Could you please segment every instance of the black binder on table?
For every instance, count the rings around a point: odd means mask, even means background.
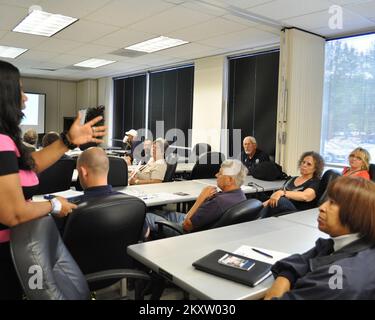
[[[254,287],[271,275],[271,264],[266,263],[239,255],[222,250],[216,250],[196,261],[192,264],[196,269],[227,279],[253,287]],[[255,263],[254,267],[247,271],[220,264],[218,260],[224,256],[225,254],[229,254],[244,259],[253,260]]]

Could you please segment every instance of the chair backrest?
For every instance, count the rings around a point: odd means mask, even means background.
[[[76,160],[69,158],[65,159],[61,159],[45,170],[38,175],[39,180],[39,184],[37,194],[44,194],[57,192],[66,190],[70,189],[70,186],[72,182],[72,177],[76,164]]]
[[[375,164],[370,164],[369,167],[369,171],[370,179],[373,181],[375,181]]]
[[[324,202],[326,197],[327,191],[327,189],[329,182],[342,175],[340,173],[332,169],[328,169],[323,175],[320,181],[319,186],[319,188],[316,197],[318,205],[319,205]]]
[[[128,168],[123,158],[113,156],[109,156],[109,165],[108,180],[108,184],[112,185],[114,187],[123,186],[127,186],[128,184]]]
[[[164,178],[163,182],[169,182],[173,181],[178,161],[178,155],[173,153],[172,153],[168,155],[166,160],[167,164],[167,169]]]
[[[80,204],[68,217],[64,230],[63,237],[64,242],[84,274],[92,273],[110,269],[131,268],[133,264],[133,260],[126,254],[126,249],[128,245],[135,244],[141,239],[146,209],[145,203],[138,198],[122,194],[115,194],[107,196],[99,197]]]
[[[13,262],[21,284],[28,299],[33,300],[83,300],[90,299],[90,292],[85,277],[63,243],[52,216],[46,216],[41,218],[24,223],[12,228],[10,244]]]
[[[221,164],[225,159],[225,157],[222,153],[218,152],[209,152],[200,156],[197,161],[192,170],[191,174],[190,179],[201,179],[214,178],[217,172],[219,172]]]
[[[255,220],[259,218],[260,211],[262,210],[263,206],[262,202],[257,199],[249,199],[235,205],[228,209],[226,211],[218,221],[213,224],[210,228],[216,228],[236,224]]]
[[[210,145],[206,143],[197,143],[193,148],[191,153],[193,157],[195,156],[197,158],[203,154],[209,152],[211,152],[211,145]]]

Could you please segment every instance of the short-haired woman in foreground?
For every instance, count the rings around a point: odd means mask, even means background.
[[[279,298],[287,300],[292,299],[375,299],[375,274],[374,270],[375,260],[375,183],[359,177],[342,177],[334,180],[328,187],[328,200],[319,207],[318,228],[323,232],[327,233],[331,238],[317,240],[314,248],[303,254],[296,254],[278,262],[272,267],[273,274],[276,279],[273,285],[266,294],[265,299]]]

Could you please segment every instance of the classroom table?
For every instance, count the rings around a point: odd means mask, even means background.
[[[283,219],[273,217],[264,219],[185,235],[132,245],[127,248],[128,254],[146,266],[162,275],[167,279],[199,299],[229,300],[244,299],[259,299],[263,297],[266,291],[272,284],[273,280],[272,276],[253,288],[197,270],[192,266],[193,262],[215,250],[220,249],[232,252],[243,245],[253,246],[267,250],[274,250],[290,254],[297,253],[302,253],[313,247],[317,238],[322,237],[329,237],[315,228]]]
[[[317,229],[318,225],[317,219],[319,214],[319,210],[318,208],[314,208],[312,209],[306,210],[293,213],[281,216],[278,218],[309,226]]]

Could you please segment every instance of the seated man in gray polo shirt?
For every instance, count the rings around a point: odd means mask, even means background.
[[[223,214],[227,209],[240,202],[247,200],[241,188],[247,174],[247,168],[238,160],[227,160],[222,163],[220,170],[217,174],[217,186],[222,190],[217,193],[217,188],[212,186],[208,186],[203,189],[193,206],[187,214],[175,212],[167,212],[162,216],[151,213],[147,213],[145,221],[145,234],[147,239],[152,239],[158,230],[158,226],[154,223],[157,221],[168,220],[181,225],[185,232],[190,232],[205,229],[220,219]],[[168,232],[169,228],[165,228],[165,231]]]

